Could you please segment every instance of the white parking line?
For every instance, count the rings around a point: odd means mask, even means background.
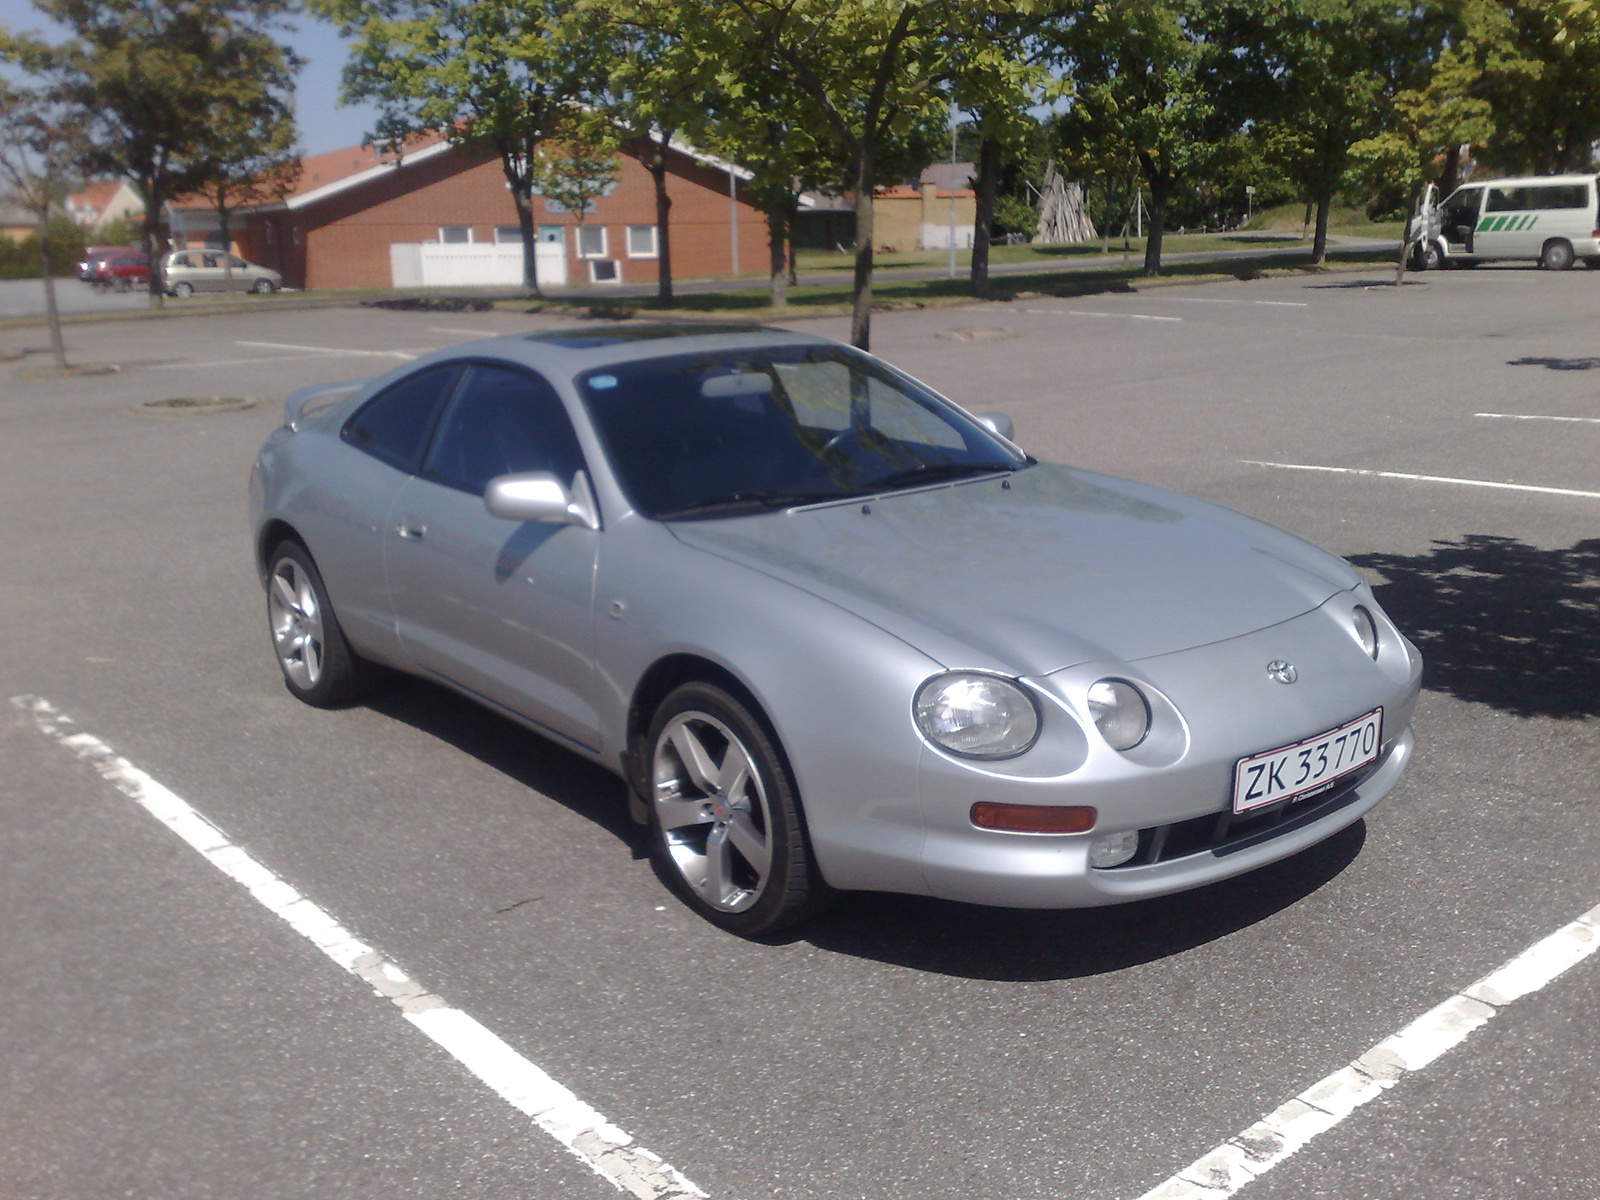
[[[1475,417],[1484,418],[1581,423],[1600,424],[1600,418],[1560,416],[1551,416],[1524,414],[1481,413],[1474,413]]]
[[[1225,1200],[1406,1077],[1431,1064],[1521,997],[1536,992],[1600,949],[1600,909],[1597,905],[1389,1037],[1143,1195],[1139,1200]]]
[[[316,945],[325,955],[397,1006],[408,1021],[617,1189],[647,1200],[680,1200],[685,1197],[706,1197],[705,1192],[511,1047],[481,1023],[429,991],[396,964],[357,939],[353,933],[238,846],[192,806],[92,735],[75,730],[75,722],[42,698],[20,695],[11,702],[32,717],[40,732],[69,749],[233,880],[243,885],[258,902]]]
[[[1289,302],[1224,298],[1178,297],[1174,296],[1148,297],[1153,300],[1174,302],[1268,306],[1308,308],[1308,302]]]
[[[1183,322],[1185,318],[1131,313],[1095,312],[1087,311],[1029,308],[1022,311],[1029,313],[1048,315],[1066,315],[1078,317],[1103,318],[1111,318],[1165,322]]]
[[[151,366],[147,369],[155,371],[164,371],[240,365],[254,365],[330,357],[322,353],[282,354],[269,357],[262,357],[161,364]]]
[[[1330,466],[1268,462],[1253,460],[1239,460],[1246,464],[1276,469],[1308,471],[1457,485],[1462,486],[1576,497],[1600,499],[1600,492],[1470,479]]]
[[[474,337],[496,337],[504,335],[505,331],[492,331],[446,328],[436,328],[429,328],[429,332],[452,335],[462,335]]]
[[[351,349],[238,340],[234,344],[251,347],[307,352],[331,356],[374,357],[391,357],[407,360],[415,359],[418,355],[408,352],[380,350]]]

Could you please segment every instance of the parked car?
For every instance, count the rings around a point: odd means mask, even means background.
[[[1421,658],[1345,562],[1264,522],[1156,487],[1035,460],[1014,444],[1006,417],[975,417],[879,359],[823,338],[756,327],[625,326],[517,335],[435,351],[376,380],[297,391],[250,477],[253,538],[272,644],[289,692],[312,706],[349,704],[392,668],[438,682],[623,776],[663,874],[689,906],[727,930],[753,936],[801,920],[838,889],[886,890],[1015,907],[1099,906],[1191,889],[1292,855],[1358,820],[1394,787],[1411,755]]]
[[[282,278],[279,272],[219,250],[181,250],[168,252],[163,261],[164,284],[168,294],[178,297],[186,297],[198,292],[218,292],[227,290],[230,273],[232,290],[269,294],[282,286]]]
[[[93,260],[89,277],[91,283],[99,290],[111,290],[125,292],[136,286],[141,288],[147,286],[150,272],[148,258],[140,251],[122,250],[99,256]]]
[[[1456,189],[1441,203],[1434,185],[1427,187],[1420,212],[1409,224],[1408,237],[1413,266],[1429,269],[1508,259],[1531,260],[1548,269],[1565,270],[1580,258],[1589,268],[1600,267],[1600,211],[1594,174],[1475,180]]]
[[[140,253],[137,247],[127,246],[87,246],[77,265],[77,276],[79,280],[94,283],[96,264],[105,256],[115,254]]]

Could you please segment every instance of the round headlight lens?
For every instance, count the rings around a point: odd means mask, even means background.
[[[1369,656],[1375,659],[1378,657],[1379,646],[1376,622],[1370,611],[1363,606],[1358,605],[1353,608],[1353,623],[1356,635],[1360,643]]]
[[[1149,704],[1141,692],[1132,684],[1120,679],[1102,679],[1091,686],[1087,693],[1088,708],[1097,728],[1108,744],[1120,752],[1132,749],[1141,743],[1149,732],[1151,716]]]
[[[917,726],[929,740],[952,753],[970,758],[999,759],[1018,756],[1032,746],[1039,732],[1039,714],[1030,696],[1019,685],[1003,678],[975,673],[956,673],[933,677],[919,688],[913,705]]]

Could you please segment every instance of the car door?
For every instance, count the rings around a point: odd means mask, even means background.
[[[386,542],[385,565],[403,648],[410,662],[588,749],[599,747],[592,654],[593,588],[600,532],[583,526],[510,521],[490,515],[482,499],[488,480],[503,474],[551,471],[570,487],[588,488],[582,454],[562,400],[547,381],[528,370],[501,363],[474,363],[442,416],[419,475],[402,487]]]
[[[1522,257],[1537,258],[1539,232],[1536,228],[1539,214],[1531,209],[1530,189],[1522,186],[1489,186],[1483,209],[1483,216],[1476,229],[1477,254],[1497,258]]]
[[[1483,190],[1480,186],[1456,189],[1440,208],[1440,229],[1450,256],[1468,256],[1479,252],[1475,241]]]
[[[302,482],[286,505],[292,521],[307,542],[351,643],[388,662],[402,657],[383,566],[384,543],[399,492],[419,467],[429,432],[463,370],[458,362],[422,370],[400,379],[362,404],[335,437],[314,436],[296,439],[297,475]]]

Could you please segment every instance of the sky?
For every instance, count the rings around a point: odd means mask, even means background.
[[[376,111],[369,106],[340,106],[337,100],[340,72],[347,56],[345,45],[331,25],[304,15],[294,18],[295,32],[284,40],[306,63],[297,79],[296,108],[301,147],[307,155],[360,143],[376,121]],[[25,0],[0,0],[0,26],[15,32],[35,32],[52,41],[62,36],[64,31],[45,19]]]

